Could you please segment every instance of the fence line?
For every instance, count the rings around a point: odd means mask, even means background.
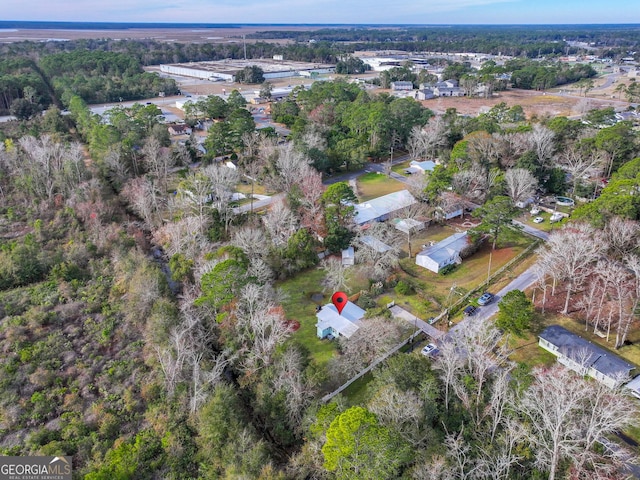
[[[483,288],[486,289],[495,279],[503,274],[507,270],[513,266],[523,258],[528,255],[531,251],[539,246],[540,242],[538,239],[519,254],[497,270],[490,276],[488,280],[483,283]],[[464,295],[448,309],[449,313],[455,312],[460,305],[466,303],[469,297],[480,290],[476,288],[468,292]]]
[[[380,357],[373,362],[367,367],[359,372],[334,391],[322,397],[320,402],[325,403],[331,400],[335,396],[343,391],[356,381],[368,373],[385,360],[397,352],[411,341],[418,335],[424,333],[418,329],[414,333]]]

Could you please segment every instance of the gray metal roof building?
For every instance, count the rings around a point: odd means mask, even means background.
[[[614,354],[598,346],[558,325],[553,325],[546,328],[539,336],[539,345],[557,356],[559,362],[582,375],[588,375],[613,388],[629,377],[630,374],[636,367]]]

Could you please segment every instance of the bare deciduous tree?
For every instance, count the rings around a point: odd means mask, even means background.
[[[537,179],[533,176],[529,170],[520,168],[513,168],[507,170],[504,176],[506,186],[507,194],[510,197],[514,204],[530,199],[535,193],[538,183]]]
[[[147,170],[155,177],[160,189],[162,190],[166,189],[167,181],[171,168],[174,164],[174,158],[168,148],[162,147],[157,139],[153,136],[146,139],[142,150],[143,158],[143,162]]]
[[[540,251],[540,257],[544,263],[552,269],[555,278],[563,282],[566,287],[566,297],[563,312],[568,312],[571,295],[584,281],[587,276],[591,274],[593,265],[600,256],[606,249],[606,244],[602,235],[591,227],[585,224],[574,224],[569,227],[553,232],[545,246]]]
[[[193,217],[189,216],[172,222],[168,222],[154,232],[153,237],[155,242],[163,247],[166,254],[170,257],[180,252],[190,259],[196,259],[205,250],[209,247],[209,243],[203,233],[203,226],[199,217]]]
[[[149,226],[158,226],[161,222],[161,213],[163,205],[163,198],[160,194],[157,187],[152,181],[145,177],[138,177],[128,181],[124,186],[121,192],[122,197],[128,202],[134,212]]]
[[[536,123],[528,135],[528,140],[531,151],[532,149],[536,154],[537,158],[540,165],[548,165],[552,157],[555,148],[554,143],[554,139],[555,135],[553,131],[548,128]]]
[[[346,288],[350,271],[350,269],[343,266],[341,259],[334,257],[325,258],[320,267],[324,272],[324,277],[321,283],[326,290],[333,291],[338,291]]]
[[[241,358],[242,368],[249,377],[258,370],[272,363],[273,358],[276,348],[286,340],[292,332],[292,326],[286,321],[282,308],[275,305],[273,301],[274,296],[271,287],[267,285],[263,286],[249,283],[242,289],[236,311],[236,329],[239,340],[243,346],[243,353]]]
[[[479,131],[471,133],[467,137],[467,150],[473,162],[486,167],[490,164],[496,164],[499,157],[499,149],[495,138],[491,135],[483,131]]]
[[[357,331],[348,339],[340,338],[341,348],[343,353],[336,362],[337,370],[347,377],[349,377],[361,370],[390,349],[397,344],[401,333],[400,327],[395,321],[377,317],[364,320]]]
[[[602,168],[602,157],[599,152],[592,150],[586,152],[575,144],[571,144],[557,157],[558,165],[572,177],[572,194],[575,195],[577,185],[580,179],[584,177],[588,177],[593,175]]]
[[[19,186],[32,196],[32,200],[51,200],[56,193],[67,197],[78,184],[85,180],[87,175],[84,160],[84,155],[80,144],[74,143],[66,145],[56,141],[50,135],[43,135],[38,138],[30,136],[22,137],[18,142],[22,150],[21,163],[18,170],[11,171],[16,176]]]
[[[434,455],[428,462],[417,465],[412,472],[412,478],[415,480],[453,480],[455,476],[445,457],[440,455]]]
[[[368,405],[368,409],[377,415],[380,421],[384,424],[393,428],[400,433],[403,438],[415,445],[423,444],[425,440],[425,434],[421,427],[422,421],[424,417],[423,410],[423,402],[416,393],[410,390],[403,391],[393,384],[388,384],[379,389],[371,399]]]
[[[276,147],[277,156],[275,163],[275,171],[270,180],[270,183],[279,190],[287,192],[290,191],[291,187],[299,181],[306,170],[306,168],[311,162],[310,158],[300,151],[296,149],[292,142]]]
[[[325,189],[322,183],[322,175],[311,166],[307,166],[302,170],[298,185],[299,185],[301,193],[300,203],[301,217],[301,223],[303,227],[307,228],[318,236],[324,236],[324,231],[323,210],[321,200],[322,195]]]
[[[356,262],[362,265],[367,271],[370,279],[381,280],[387,277],[398,264],[399,252],[398,246],[399,232],[394,227],[387,223],[373,223],[368,229],[359,231],[352,242],[356,249]]]
[[[287,244],[290,237],[295,233],[298,228],[297,220],[286,203],[282,200],[275,200],[271,205],[267,214],[263,216],[262,221],[272,243],[277,247],[281,247]]]
[[[452,180],[452,186],[454,191],[469,201],[476,201],[483,203],[489,190],[493,185],[495,181],[495,176],[487,169],[483,167],[478,163],[474,163],[470,169],[460,171],[455,173]]]
[[[496,147],[500,164],[505,169],[514,167],[518,158],[519,158],[528,150],[528,141],[526,134],[518,132],[511,132],[507,133],[494,133],[493,136],[496,142]]]
[[[534,368],[534,382],[523,394],[515,406],[528,421],[529,441],[535,448],[537,465],[549,471],[549,480],[554,480],[559,474],[559,467],[562,460],[571,461],[577,469],[589,468],[596,471],[604,467],[603,458],[619,466],[619,460],[609,451],[605,450],[600,453],[594,447],[605,436],[634,423],[637,410],[631,398],[616,390],[611,390],[600,382],[589,382],[562,366],[556,365],[548,369]]]
[[[275,391],[284,391],[286,395],[285,403],[287,416],[290,424],[294,429],[299,430],[302,428],[302,422],[304,413],[314,397],[315,391],[314,387],[304,373],[305,369],[302,356],[296,348],[292,347],[285,350],[281,357],[275,362],[275,371],[274,382],[273,386]]]
[[[268,253],[268,240],[264,232],[261,228],[253,226],[244,226],[234,232],[233,240],[233,244],[243,250],[250,259],[259,258],[264,258]]]
[[[633,252],[640,246],[640,226],[637,221],[629,220],[614,216],[606,224],[604,230],[604,234],[608,244],[610,253],[615,258],[620,259]]]

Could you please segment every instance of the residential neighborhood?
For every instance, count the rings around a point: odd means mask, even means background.
[[[0,453],[6,458],[65,458],[73,465],[73,478],[100,479],[505,479],[625,479],[638,475],[640,434],[640,156],[638,75],[640,60],[637,25],[399,25],[180,24],[30,25],[0,22],[0,111]]]

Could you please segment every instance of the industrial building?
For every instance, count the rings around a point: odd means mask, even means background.
[[[288,61],[272,59],[233,60],[229,59],[221,61],[211,61],[174,64],[164,64],[160,66],[161,72],[172,75],[197,78],[215,81],[219,80],[228,81],[235,81],[235,74],[246,67],[256,66],[262,69],[266,80],[280,78],[285,78],[302,76],[311,77],[335,72],[335,65]]]

